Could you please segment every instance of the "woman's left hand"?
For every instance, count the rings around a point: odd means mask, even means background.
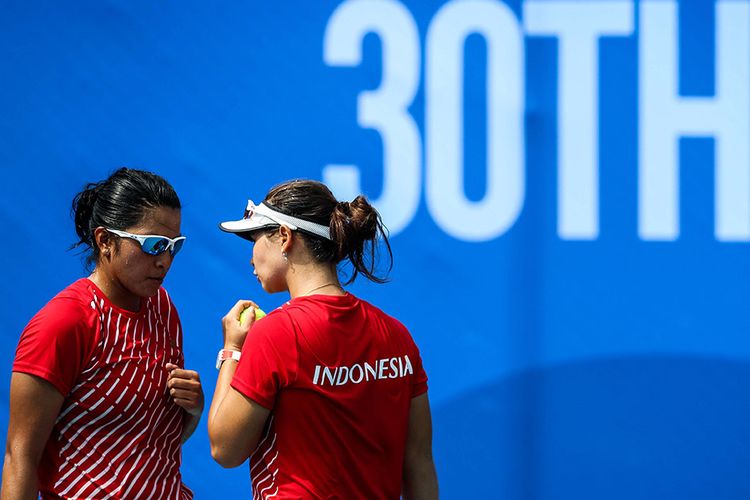
[[[196,371],[183,369],[171,363],[167,363],[166,368],[168,371],[167,387],[171,396],[176,404],[192,415],[199,416],[202,412],[204,405],[204,396],[199,375]]]
[[[251,307],[257,309],[259,308],[255,302],[247,300],[239,300],[222,319],[222,326],[224,337],[224,348],[232,350],[241,351],[250,328],[255,323],[255,314],[253,310],[248,316],[247,322],[242,323],[240,321],[241,313],[247,308]]]

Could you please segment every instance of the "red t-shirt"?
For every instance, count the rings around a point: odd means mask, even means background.
[[[255,498],[339,498],[398,499],[401,491],[402,471],[411,399],[427,391],[427,380],[418,350],[405,326],[372,305],[349,294],[342,296],[316,295],[296,298],[256,322],[247,337],[232,385],[238,391],[272,411],[260,442],[250,459],[250,473]]]
[[[51,383],[65,398],[40,462],[38,473],[42,498],[154,498],[175,499],[192,498],[192,492],[182,484],[180,470],[183,410],[174,403],[166,389],[167,373],[164,367],[168,362],[183,366],[181,325],[176,310],[164,288],[156,295],[143,301],[139,312],[135,313],[114,306],[91,280],[83,278],[75,282],[57,295],[35,315],[23,331],[18,345],[13,371],[35,375]]]

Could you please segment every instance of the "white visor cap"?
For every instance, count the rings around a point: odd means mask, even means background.
[[[256,206],[252,200],[248,200],[244,218],[239,220],[222,222],[218,225],[222,231],[233,233],[246,233],[269,227],[280,225],[286,226],[292,230],[300,230],[331,240],[329,227],[282,213],[272,209],[263,203]]]

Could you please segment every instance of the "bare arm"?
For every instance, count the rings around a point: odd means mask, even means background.
[[[11,377],[10,400],[10,414],[2,479],[2,500],[29,500],[38,498],[38,481],[37,470],[40,459],[62,405],[64,397],[53,385],[43,379],[27,374],[14,372]]]
[[[192,435],[197,427],[200,421],[201,415],[199,414],[195,415],[185,411],[183,421],[183,431],[181,439],[181,444],[184,444]]]
[[[235,467],[241,465],[256,448],[270,411],[240,393],[230,386],[237,364],[235,360],[227,360],[223,364],[219,374],[211,407],[209,411],[208,428],[212,456],[222,467]]]
[[[242,464],[256,448],[270,411],[237,391],[230,385],[237,366],[237,361],[229,359],[222,363],[208,417],[208,429],[212,456],[222,467],[235,467]],[[224,348],[241,351],[247,333],[254,320],[241,327],[238,320],[240,312],[249,305],[256,305],[248,301],[239,301],[223,319],[225,342]]]
[[[436,472],[432,455],[432,427],[430,407],[427,392],[412,399],[410,407],[408,431],[403,472],[403,499],[408,500],[434,500],[438,498],[438,485]]]

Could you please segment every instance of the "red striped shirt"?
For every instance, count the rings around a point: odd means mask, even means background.
[[[156,295],[143,301],[138,313],[115,307],[89,279],[80,279],[61,292],[34,316],[22,333],[12,370],[38,376],[52,383],[65,397],[39,466],[40,490],[43,498],[127,499],[146,498],[175,499],[192,498],[192,493],[182,482],[180,472],[183,410],[175,404],[167,391],[167,362],[183,367],[182,334],[178,314],[165,289],[161,288]]]

